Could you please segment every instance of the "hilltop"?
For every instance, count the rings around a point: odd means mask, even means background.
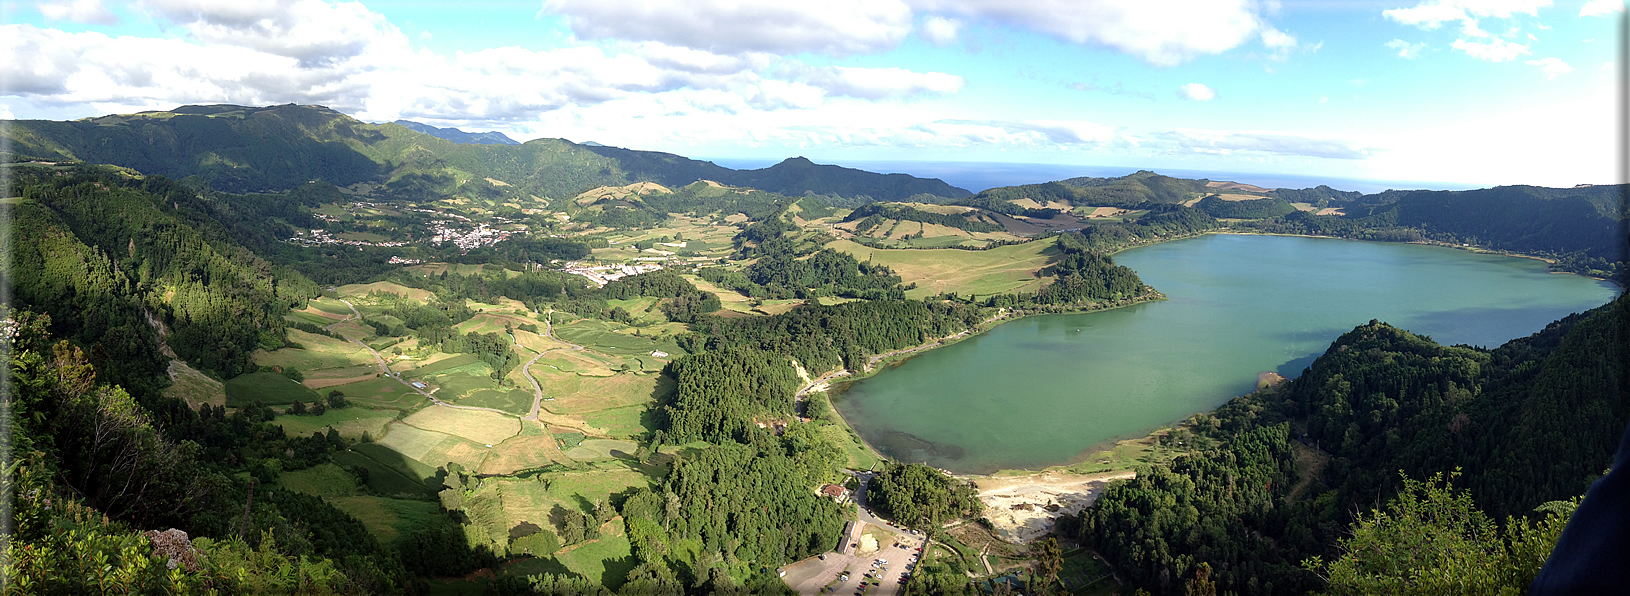
[[[67,122],[32,120],[13,121],[6,132],[13,142],[7,161],[74,161],[115,165],[174,178],[199,176],[218,190],[229,192],[280,192],[317,179],[342,187],[369,184],[392,198],[417,199],[433,194],[455,194],[470,180],[494,179],[545,198],[571,196],[598,186],[619,186],[635,182],[653,182],[674,188],[706,179],[793,195],[820,194],[859,200],[902,200],[919,194],[958,199],[970,193],[939,181],[900,174],[886,175],[833,166],[819,166],[798,158],[761,170],[736,170],[672,154],[575,143],[561,139],[538,139],[521,144],[471,144],[469,134],[412,123],[368,124],[323,106],[278,105],[274,106],[188,105],[171,110],[96,117]]]

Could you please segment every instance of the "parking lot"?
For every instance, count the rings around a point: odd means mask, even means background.
[[[894,595],[901,592],[902,584],[901,578],[914,566],[925,538],[898,528],[868,524],[869,528],[876,528],[885,531],[879,536],[887,536],[891,531],[894,536],[879,544],[879,550],[872,553],[844,555],[833,552],[825,553],[825,559],[814,557],[786,566],[784,581],[799,594],[882,595]],[[840,579],[846,572],[848,579]],[[887,561],[886,565],[878,561]]]

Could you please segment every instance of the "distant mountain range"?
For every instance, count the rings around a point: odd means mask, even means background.
[[[972,193],[937,180],[814,164],[800,157],[761,170],[736,170],[672,154],[575,143],[561,139],[538,139],[521,144],[481,144],[471,138],[514,142],[498,133],[473,134],[412,123],[368,124],[326,107],[291,105],[257,107],[227,105],[189,105],[170,110],[67,121],[23,120],[12,122],[6,133],[14,142],[4,160],[80,161],[120,166],[175,178],[199,176],[218,190],[233,192],[280,192],[316,179],[341,186],[371,183],[387,196],[415,199],[439,193],[451,194],[473,177],[500,181],[524,192],[545,197],[568,197],[601,186],[619,186],[637,182],[654,182],[672,187],[708,180],[796,196],[811,194],[870,200],[903,200],[921,196],[956,199]]]
[[[501,132],[492,131],[472,133],[455,128],[441,128],[408,120],[397,119],[394,123],[413,130],[457,143],[500,145],[516,145],[521,144]]]

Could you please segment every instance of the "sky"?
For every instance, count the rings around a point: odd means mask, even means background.
[[[1383,1],[1117,0],[556,0],[533,1],[315,0],[47,0],[0,3],[0,119],[70,119],[208,103],[325,105],[370,123],[406,119],[471,131],[496,130],[522,141],[546,136],[747,164],[801,155],[821,163],[1000,162],[1105,168],[1261,173],[1301,177],[1438,182],[1448,186],[1621,183],[1618,103],[1624,0],[1387,0]]]

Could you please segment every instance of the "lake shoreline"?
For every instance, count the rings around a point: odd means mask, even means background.
[[[1131,446],[1138,446],[1147,452],[1157,438],[1181,426],[1194,415],[1215,410],[1211,408],[1194,412],[1151,429],[1117,436],[1090,445],[1071,459],[1060,464],[1018,468],[1002,468],[989,472],[954,474],[960,478],[1006,478],[1048,473],[1102,473],[1130,469],[1142,464],[1119,456],[1104,457],[1128,451]],[[896,461],[882,452],[858,431],[838,409],[834,398],[852,383],[872,376],[884,369],[883,363],[894,367],[937,348],[953,345],[971,337],[976,337],[1003,324],[1045,314],[1078,314],[1107,311],[1126,306],[1167,299],[1162,294],[1113,306],[1056,312],[1024,311],[1005,312],[954,336],[874,357],[874,363],[866,372],[852,374],[842,381],[845,385],[829,388],[828,402],[837,421],[848,429],[868,451],[887,461]],[[1548,263],[1555,262],[1542,256],[1520,254],[1432,241],[1390,242],[1317,235],[1269,233],[1223,229],[1168,238],[1121,248],[1110,254],[1184,240],[1200,238],[1211,234],[1245,236],[1277,236],[1342,240],[1380,245],[1396,245],[1407,244],[1453,248],[1473,253],[1532,259]],[[1606,282],[1622,291],[1622,286],[1612,280],[1572,272],[1551,271],[1551,273],[1571,273],[1583,278]]]

